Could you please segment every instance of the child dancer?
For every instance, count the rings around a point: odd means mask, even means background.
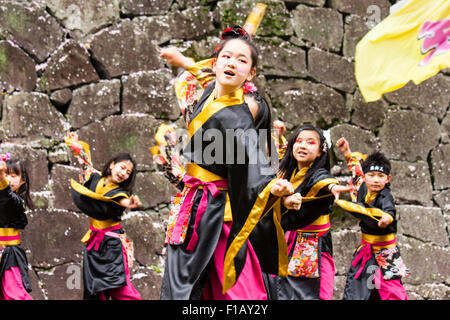
[[[223,41],[215,52],[216,58],[213,67],[216,79],[208,85],[188,118],[188,130],[190,139],[184,152],[189,162],[186,166],[186,173],[183,178],[184,186],[183,192],[177,197],[180,204],[173,207],[167,233],[168,252],[161,295],[161,299],[266,299],[260,266],[264,267],[269,260],[277,259],[279,255],[261,260],[256,257],[251,246],[247,239],[272,195],[280,196],[292,193],[292,186],[284,180],[276,179],[268,163],[260,161],[265,157],[265,151],[259,144],[256,136],[249,135],[247,141],[234,134],[227,142],[227,133],[255,131],[254,119],[245,102],[242,87],[245,81],[250,81],[255,74],[258,55],[255,46],[242,28],[236,27],[226,29],[222,34]],[[211,147],[213,141],[202,135],[206,132],[220,134],[224,142],[217,151],[224,156],[231,153],[229,142],[239,150],[243,150],[246,160],[239,164],[235,152],[232,159],[221,159],[212,162],[201,161],[206,149]],[[249,152],[250,145],[257,146],[255,152]]]
[[[23,162],[19,160],[9,160],[9,155],[2,155],[0,163],[0,255],[1,259],[0,264],[0,273],[1,281],[0,300],[32,300],[32,297],[28,293],[32,291],[28,274],[28,264],[25,252],[20,245],[20,230],[23,230],[27,224],[27,218],[25,212],[25,206],[32,210],[34,206],[29,193],[30,183],[27,171]]]
[[[130,270],[133,258],[132,253],[132,244],[126,237],[121,225],[121,216],[126,208],[134,209],[141,205],[139,198],[134,195],[130,195],[135,181],[136,171],[136,164],[130,155],[126,153],[119,153],[108,161],[100,172],[94,169],[91,162],[89,147],[85,142],[79,141],[76,133],[72,132],[65,138],[66,143],[70,146],[81,165],[80,183],[71,179],[72,195],[75,204],[81,211],[89,216],[90,229],[82,239],[86,246],[83,255],[84,298],[89,299],[140,300],[141,296],[130,281]]]
[[[407,300],[406,291],[401,282],[401,278],[409,276],[409,272],[402,260],[399,249],[396,243],[396,233],[395,204],[389,188],[391,166],[389,161],[382,153],[376,152],[368,156],[351,152],[348,141],[344,138],[340,138],[335,144],[346,158],[349,168],[353,174],[353,183],[356,193],[351,196],[358,202],[350,202],[338,199],[337,204],[352,214],[361,219],[360,225],[362,234],[361,244],[355,252],[353,261],[348,272],[344,294],[344,300],[366,300],[370,299],[393,300]],[[361,164],[361,159],[366,159]]]
[[[282,218],[281,224],[286,233],[289,259],[288,266],[288,277],[266,275],[265,279],[271,299],[285,300],[302,299],[332,299],[334,282],[334,261],[332,255],[332,244],[329,215],[333,204],[333,194],[338,190],[345,191],[350,187],[339,186],[337,180],[329,173],[330,165],[327,144],[321,130],[307,123],[296,130],[288,141],[286,153],[280,164],[279,172],[282,177],[289,179],[295,189],[294,194],[283,198],[280,203],[275,205],[272,212],[281,211]],[[269,233],[265,223],[272,218],[269,213],[257,227],[252,237],[253,243],[261,243],[261,248],[255,245],[256,250],[265,250],[264,245]]]

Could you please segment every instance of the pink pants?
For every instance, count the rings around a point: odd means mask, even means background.
[[[110,289],[106,290],[112,300],[142,300],[139,292],[135,288],[131,282],[130,277],[130,272],[128,267],[127,256],[125,250],[123,250],[123,259],[125,267],[126,279],[126,285],[122,287]],[[106,295],[105,297],[105,292],[100,292],[99,295],[100,300],[107,300]]]
[[[19,267],[12,267],[9,269],[4,271],[1,281],[0,300],[33,300],[33,299],[26,290],[23,285],[22,279]]]
[[[376,272],[374,277],[375,285],[377,289],[380,296],[381,300],[408,300],[407,297],[406,291],[402,284],[400,279],[392,280],[387,281],[383,279],[381,268],[379,268]]]
[[[319,296],[321,300],[332,300],[333,296],[334,283],[335,273],[335,267],[334,260],[331,255],[327,252],[321,252],[321,263],[320,288],[320,292]]]
[[[230,231],[232,222],[224,222],[221,234],[215,251],[209,266],[208,276],[209,276],[202,295],[202,299],[207,300],[268,300],[258,259],[250,243],[248,242],[247,252],[245,265],[234,286],[228,290],[225,294],[222,293],[223,283],[223,271],[224,259],[227,241]]]

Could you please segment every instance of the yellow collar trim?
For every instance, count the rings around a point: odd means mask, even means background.
[[[213,115],[224,108],[229,106],[242,104],[244,101],[243,89],[239,88],[231,93],[214,100],[215,89],[211,94],[208,99],[205,103],[203,109],[191,122],[188,127],[188,131],[190,138],[195,134],[197,130],[201,128],[206,121]]]

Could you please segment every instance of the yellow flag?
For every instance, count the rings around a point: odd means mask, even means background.
[[[393,7],[397,10],[393,12],[391,7],[391,14],[372,29],[364,37],[357,45],[355,55],[355,75],[361,92],[366,102],[378,100],[385,93],[401,88],[411,80],[416,84],[420,83],[436,74],[442,69],[450,67],[450,0],[404,0]]]

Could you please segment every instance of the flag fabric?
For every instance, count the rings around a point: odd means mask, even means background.
[[[363,37],[356,47],[355,58],[355,76],[362,94],[366,102],[376,101],[381,98],[382,94],[399,89],[412,80],[416,85],[438,73],[442,69],[450,67],[450,0],[403,0],[395,5],[395,10],[391,10],[391,14],[378,24]]]

